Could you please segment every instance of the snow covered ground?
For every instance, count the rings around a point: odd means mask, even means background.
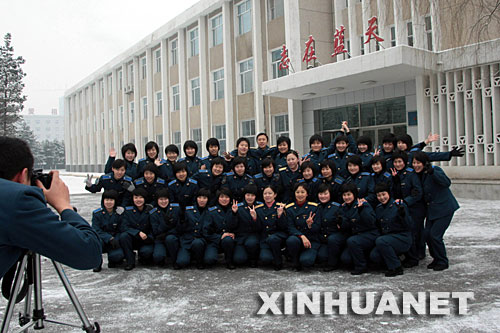
[[[105,264],[102,272],[80,271],[67,268],[65,270],[89,318],[99,322],[103,332],[165,332],[169,331],[200,332],[262,331],[271,332],[301,331],[322,332],[381,332],[385,331],[424,332],[500,332],[500,276],[498,268],[500,253],[500,203],[493,201],[476,201],[469,199],[459,199],[461,206],[445,236],[451,268],[443,272],[435,272],[424,268],[431,260],[427,257],[419,267],[406,270],[404,275],[389,279],[380,272],[375,272],[356,277],[343,270],[325,273],[319,268],[297,273],[286,269],[276,272],[268,268],[240,268],[230,272],[220,265],[213,269],[200,271],[194,268],[176,271],[169,268],[139,267],[129,272],[118,269],[108,269]],[[383,315],[314,315],[260,316],[256,314],[262,304],[258,295],[258,291],[307,292],[374,291],[380,296],[383,291],[391,291],[396,295],[404,291],[413,292],[445,291],[450,292],[469,291],[474,292],[474,300],[469,300],[469,314],[464,316],[419,316],[414,314],[405,316]],[[49,262],[45,261],[43,265],[43,287],[46,316],[53,319],[78,323],[78,318]],[[84,217],[90,220],[92,210],[99,207],[100,194],[83,194],[83,175],[64,175],[72,194],[72,203]],[[46,332],[66,332],[71,331],[66,327],[47,324]],[[2,317],[6,301],[0,299],[0,313]],[[14,319],[10,328],[18,326]],[[77,328],[71,332],[81,332]]]

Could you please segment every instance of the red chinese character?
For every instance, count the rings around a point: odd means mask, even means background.
[[[284,44],[282,50],[281,55],[281,59],[279,65],[279,70],[288,69],[289,67],[290,60],[288,56],[288,51],[285,45]]]
[[[342,53],[346,53],[347,51],[345,48],[344,41],[344,37],[345,27],[341,24],[340,29],[336,29],[336,31],[334,35],[334,53],[330,56],[332,57],[336,56]]]
[[[369,25],[369,26],[366,33],[364,34],[369,37],[368,38],[364,43],[365,44],[369,43],[372,37],[378,42],[381,42],[385,40],[376,34],[377,27],[378,29],[377,22],[377,17],[375,16],[368,21]]]
[[[311,34],[308,40],[305,44],[306,44],[306,48],[304,56],[302,60],[302,62],[306,61],[307,66],[309,62],[314,60],[317,59],[315,55],[314,42],[315,41]]]

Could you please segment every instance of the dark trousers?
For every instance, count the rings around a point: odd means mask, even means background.
[[[189,265],[191,261],[191,254],[193,260],[198,264],[202,264],[203,262],[206,244],[205,239],[201,238],[196,238],[191,242],[190,246],[185,246],[181,245],[177,257],[177,264],[181,267],[185,267]]]
[[[127,233],[122,233],[120,237],[119,241],[125,255],[125,258],[128,265],[135,265],[135,254],[134,250],[138,250],[139,259],[144,260],[148,260],[152,258],[154,248],[154,244],[147,240],[145,241],[141,239],[138,235],[134,236]]]
[[[411,263],[418,264],[418,262],[425,254],[425,239],[423,234],[425,217],[426,217],[426,209],[420,206],[412,210],[410,207],[411,223],[411,231],[412,243],[410,248],[407,253],[405,253],[406,260]]]
[[[226,264],[232,264],[233,262],[234,253],[236,244],[236,241],[231,237],[229,236],[225,236],[220,242],[220,246],[224,253],[225,260]]]
[[[249,260],[253,261],[257,261],[259,254],[259,240],[257,235],[251,234],[252,235],[240,236],[236,236],[236,244],[234,250],[234,254],[233,259],[235,264],[241,265],[246,263]]]
[[[379,232],[375,230],[365,232],[355,235],[349,237],[346,242],[348,247],[342,252],[341,259],[343,263],[349,265],[353,263],[355,270],[363,270],[367,269],[367,256],[372,249],[374,248],[376,239],[379,235]]]
[[[320,243],[311,241],[311,248],[305,248],[302,241],[299,237],[295,236],[291,236],[287,238],[286,243],[287,250],[291,258],[294,265],[295,266],[312,267],[315,263],[319,248],[320,248]]]
[[[398,233],[382,235],[378,237],[375,242],[376,246],[370,253],[370,258],[372,262],[379,264],[385,263],[388,269],[393,270],[401,266],[401,263],[398,255],[404,253],[408,250],[411,245],[412,240],[412,236],[411,232],[406,232],[402,233]]]
[[[443,239],[444,234],[449,226],[452,220],[454,214],[452,214],[436,219],[431,220],[427,219],[424,232],[425,237],[429,250],[430,254],[434,260],[436,264],[441,265],[449,265],[445,246]]]
[[[108,259],[108,263],[113,264],[120,264],[123,260],[125,257],[123,249],[121,247],[117,248],[116,249],[111,246],[111,244],[104,244],[101,240],[102,250],[103,253],[107,253]],[[120,235],[115,235],[115,239],[119,240]]]
[[[283,261],[282,262],[282,257],[281,250],[286,238],[286,234],[279,232],[269,235],[263,240],[260,243],[260,251],[259,260],[264,264],[269,264],[273,263],[275,265],[281,265]]]
[[[348,237],[346,234],[338,232],[328,235],[325,243],[321,244],[318,254],[318,260],[321,262],[327,262],[327,265],[331,267],[338,267],[339,263],[342,252],[346,245],[346,241]]]

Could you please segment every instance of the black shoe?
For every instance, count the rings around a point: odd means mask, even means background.
[[[93,272],[100,272],[102,269],[102,262],[99,266],[93,269]]]
[[[300,265],[296,265],[292,267],[292,271],[297,272],[302,271],[302,266]]]
[[[180,270],[181,268],[177,263],[173,263],[173,269],[176,270]]]
[[[118,264],[114,263],[108,263],[108,268],[114,268],[118,267]]]
[[[361,275],[368,272],[368,270],[366,269],[356,269],[350,273],[352,274],[350,275]]]
[[[227,269],[232,270],[236,269],[236,265],[235,267],[232,263],[227,263],[226,266]]]
[[[391,270],[390,268],[385,274],[386,277],[394,277],[399,275],[403,275],[404,271],[402,266],[399,266],[398,268]]]
[[[124,269],[127,271],[133,270],[135,267],[135,265],[133,264],[127,264]]]
[[[253,268],[257,268],[258,266],[257,261],[255,260],[251,260],[249,264],[250,267]]]
[[[197,264],[196,267],[197,269],[201,270],[205,268],[205,265],[203,264]]]
[[[418,266],[418,262],[412,261],[404,261],[402,264],[403,267],[406,268],[410,268]]]
[[[280,271],[282,268],[283,267],[282,264],[274,264],[273,268],[274,268],[275,271]]]
[[[431,262],[431,263],[427,265],[427,269],[432,269],[438,264],[434,261]]]
[[[327,266],[323,268],[323,272],[330,272],[338,269],[338,267],[336,266]]]
[[[441,271],[445,270],[449,268],[449,265],[445,264],[437,264],[433,266],[433,270],[436,271]]]

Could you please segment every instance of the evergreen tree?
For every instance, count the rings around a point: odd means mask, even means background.
[[[35,160],[35,166],[40,166],[42,161],[43,157],[40,144],[37,140],[33,132],[29,126],[21,116],[19,120],[16,124],[16,134],[15,136],[27,142],[28,146],[29,145]]]
[[[0,135],[7,136],[14,136],[16,129],[15,123],[20,119],[19,113],[23,108],[23,104],[27,97],[22,94],[24,84],[22,81],[26,74],[22,70],[21,66],[26,61],[20,56],[14,58],[14,49],[11,45],[11,34],[7,33],[4,37],[4,45],[0,47]]]

